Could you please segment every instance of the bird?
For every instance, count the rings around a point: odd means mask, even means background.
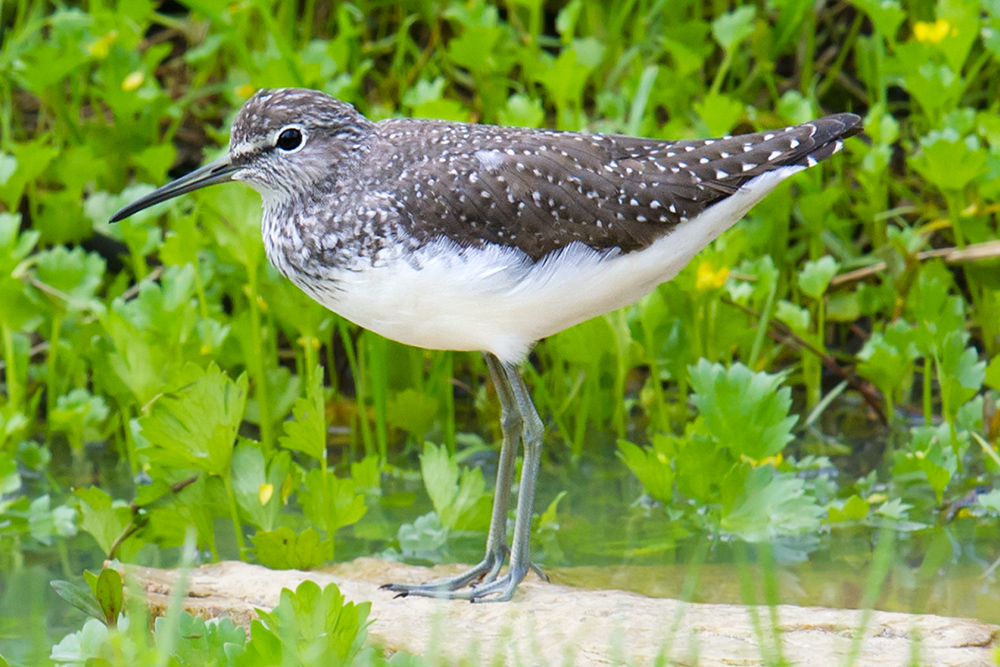
[[[349,104],[312,89],[260,89],[245,102],[233,120],[227,154],[123,207],[111,218],[114,223],[156,204],[210,185],[234,181],[247,184],[262,195],[262,236],[268,260],[286,277],[323,306],[366,329],[407,345],[432,349],[482,352],[500,404],[501,446],[484,559],[460,575],[418,583],[394,583],[383,586],[393,593],[484,602],[509,600],[530,569],[544,575],[530,559],[530,523],[545,429],[519,369],[536,341],[584,321],[631,304],[676,274],[703,248],[741,218],[782,181],[840,151],[845,139],[860,132],[860,117],[843,112],[785,128],[720,138],[670,141],[635,137],[404,118],[370,121]],[[519,444],[524,446],[511,543],[507,539],[507,523]]]

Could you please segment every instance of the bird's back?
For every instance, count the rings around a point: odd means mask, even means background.
[[[739,190],[757,176],[785,166],[811,166],[839,149],[841,140],[857,132],[858,116],[839,114],[789,128],[712,140],[664,141],[613,135],[598,135],[407,119],[390,120],[377,123],[373,166],[400,205],[407,231],[423,242],[445,237],[462,246],[481,246],[488,243],[517,247],[535,260],[576,241],[596,250],[614,249],[626,253],[644,249],[679,225]]]

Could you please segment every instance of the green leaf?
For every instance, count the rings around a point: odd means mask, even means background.
[[[745,114],[745,105],[740,101],[724,94],[710,92],[701,100],[694,103],[693,107],[695,111],[705,124],[705,128],[711,136],[721,136],[730,133],[735,126]]]
[[[405,556],[419,558],[426,560],[439,560],[446,549],[449,535],[449,529],[443,526],[437,513],[432,511],[417,518],[412,524],[406,523],[400,525],[397,532],[397,539],[401,551]]]
[[[778,536],[808,533],[818,530],[823,509],[805,490],[805,481],[789,473],[776,472],[771,465],[755,468],[747,475],[743,491],[733,504],[731,510],[722,517],[720,525],[724,531],[739,536],[748,541],[765,541]]]
[[[17,169],[17,158],[12,155],[0,152],[0,186],[6,185]]]
[[[365,514],[366,508],[363,495],[357,495],[355,485],[352,479],[342,479],[318,469],[313,469],[305,476],[305,488],[299,490],[299,501],[308,519],[325,530],[328,538],[332,539],[334,532],[341,527],[355,523]]]
[[[901,498],[897,498],[884,502],[876,511],[876,513],[889,519],[899,522],[908,521],[909,510],[912,509],[912,505],[903,502]]]
[[[190,363],[182,370],[183,384],[154,402],[149,415],[139,419],[143,435],[154,447],[147,452],[151,459],[168,468],[193,468],[228,478],[236,435],[244,414],[248,382],[246,374],[241,375],[235,382],[223,371],[213,364],[204,369]]]
[[[96,487],[75,489],[74,494],[79,499],[78,508],[81,516],[79,524],[79,528],[93,536],[105,555],[109,554],[112,546],[117,538],[131,521],[132,513],[126,502],[118,500],[113,502],[106,492]],[[121,545],[118,557],[123,560],[130,560],[141,545],[139,540],[130,538]]]
[[[94,665],[101,667],[112,664],[109,659],[115,656],[110,642],[110,630],[102,620],[88,619],[80,631],[69,634],[53,647],[49,658],[58,663],[70,663],[74,665]]]
[[[231,472],[233,490],[240,508],[248,518],[250,523],[261,530],[268,531],[273,530],[280,518],[284,502],[284,487],[292,474],[293,466],[290,453],[285,451],[275,452],[267,464],[261,445],[253,441],[241,440],[234,451]]]
[[[69,309],[91,308],[96,309],[103,307],[99,302],[94,302],[93,298],[103,279],[105,270],[105,262],[99,255],[88,253],[79,247],[70,250],[61,245],[38,253],[35,258],[37,276],[39,280],[68,296],[69,300],[61,303]]]
[[[106,624],[110,627],[114,625],[123,608],[123,586],[121,577],[116,569],[105,567],[101,572],[97,579],[95,592],[97,601],[103,613]]]
[[[950,331],[945,337],[940,349],[940,354],[936,361],[937,377],[940,388],[943,415],[949,423],[953,421],[959,408],[979,391],[986,377],[986,363],[979,360],[978,351],[973,347],[965,347],[970,335],[963,331]]]
[[[721,15],[712,22],[712,34],[721,47],[728,52],[734,49],[736,45],[752,34],[754,27],[754,21],[756,14],[756,8],[751,5],[745,5],[732,11]]]
[[[826,255],[818,260],[807,262],[798,275],[798,283],[801,290],[806,294],[814,299],[820,299],[826,291],[830,282],[839,270],[839,264],[832,256]]]
[[[89,616],[102,622],[106,621],[105,613],[95,598],[95,595],[87,585],[61,580],[52,580],[51,585],[60,598]]]
[[[558,504],[567,496],[568,492],[564,490],[559,492],[555,498],[551,501],[547,507],[538,517],[536,530],[557,530],[559,526],[557,515]]]
[[[322,565],[327,559],[332,558],[332,542],[321,542],[319,533],[311,527],[299,534],[290,528],[283,526],[274,531],[263,531],[256,533],[252,539],[257,550],[257,558],[262,565],[276,569],[293,569],[308,570]]]
[[[866,12],[877,30],[887,39],[891,42],[895,42],[895,36],[899,27],[906,18],[906,12],[901,6],[898,0],[856,0],[856,5]]]
[[[873,382],[886,399],[891,412],[892,407],[897,391],[910,376],[914,369],[914,360],[920,355],[915,345],[912,325],[900,319],[890,324],[885,333],[874,332],[858,354],[860,362],[857,367],[858,374]]]
[[[38,179],[60,152],[59,146],[45,145],[52,140],[46,133],[29,143],[13,144],[11,150],[18,168],[0,186],[0,202],[5,203],[8,210],[18,210],[20,200],[28,184]]]
[[[832,505],[829,508],[828,518],[831,523],[840,522],[857,521],[863,519],[867,516],[869,509],[869,504],[857,494],[853,494],[839,507]]]
[[[811,316],[808,309],[783,299],[778,302],[775,313],[775,317],[797,333],[802,334],[808,333],[811,320]]]
[[[939,259],[922,265],[915,290],[911,290],[907,303],[911,318],[917,322],[919,327],[913,334],[913,341],[922,356],[936,357],[938,348],[942,345],[950,332],[964,330],[965,318],[965,306],[962,297],[949,295],[954,283],[950,271]]]
[[[409,388],[396,393],[388,404],[386,413],[388,422],[395,427],[406,431],[414,436],[418,442],[423,441],[425,434],[433,427],[438,415],[439,407],[438,400],[432,395]]]
[[[690,368],[691,383],[696,392],[692,399],[704,419],[707,429],[721,445],[730,449],[738,457],[743,455],[757,461],[776,454],[792,439],[791,430],[798,417],[788,415],[791,405],[791,391],[787,387],[779,388],[784,376],[762,372],[754,373],[742,363],[734,364],[728,371],[720,364],[713,364],[702,358],[698,364]]]
[[[990,361],[986,368],[984,380],[985,385],[995,390],[1000,390],[1000,356],[994,356]]]
[[[421,469],[425,486],[441,522],[445,527],[462,530],[484,530],[489,521],[490,499],[486,492],[484,479],[480,469],[461,468],[456,458],[450,456],[445,447],[438,447],[430,443],[425,443],[423,453],[420,457]]]
[[[505,107],[499,111],[498,119],[501,124],[507,126],[534,128],[540,127],[545,122],[545,112],[541,100],[522,94],[514,94],[509,97]]]
[[[657,433],[654,439],[653,447],[647,448],[641,448],[632,443],[622,440],[618,442],[619,454],[627,466],[640,481],[648,494],[654,498],[666,504],[670,503],[673,493],[674,471],[671,465],[671,453],[677,448],[668,441],[677,439]]]
[[[958,453],[964,449],[964,443],[956,438],[950,425],[944,423],[938,426],[924,426],[912,429],[912,438],[905,451],[897,452],[896,463],[893,470],[894,475],[904,474],[909,469],[916,469],[923,473],[935,493],[938,503],[942,500],[944,491],[959,468],[959,460]]]
[[[240,665],[264,666],[291,664],[307,667],[335,667],[351,665],[363,647],[367,632],[370,603],[355,604],[346,601],[335,584],[330,584],[321,590],[315,582],[305,581],[293,592],[287,589],[282,590],[279,604],[272,610],[256,609],[261,620],[254,620],[251,626],[251,637]]]
[[[286,449],[302,452],[321,462],[326,462],[326,434],[325,405],[322,380],[323,376],[322,369],[317,368],[312,375],[312,379],[306,395],[297,399],[292,407],[294,420],[284,422],[284,435],[279,438],[279,444]]]
[[[154,623],[154,636],[157,646],[164,653],[168,652],[172,659],[170,664],[179,667],[235,667],[244,653],[246,644],[246,633],[243,627],[237,625],[229,618],[212,618],[207,620],[184,611],[179,614],[177,631],[169,633],[169,618],[164,616],[158,617]],[[171,640],[170,644],[164,645],[167,639]]]
[[[978,138],[974,134],[962,139],[954,131],[946,130],[943,132],[933,133],[921,139],[921,152],[911,162],[914,168],[929,181],[941,189],[948,191],[962,190],[973,180],[985,172],[988,151],[980,145]]]
[[[977,504],[989,511],[995,516],[1000,516],[1000,489],[995,489],[987,493],[980,494],[977,498]]]

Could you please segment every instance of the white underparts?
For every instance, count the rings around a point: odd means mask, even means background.
[[[491,351],[503,361],[520,362],[535,341],[591,318],[635,302],[658,285],[672,278],[704,247],[709,244],[786,178],[806,167],[787,165],[756,177],[731,196],[684,223],[645,249],[628,253],[597,251],[575,242],[535,263],[519,250],[490,244],[482,248],[462,248],[445,238],[425,245],[409,258],[396,255],[375,268],[337,274],[340,289],[311,294],[325,306],[365,328],[402,343],[432,349]],[[488,163],[493,155],[482,155],[480,159]]]

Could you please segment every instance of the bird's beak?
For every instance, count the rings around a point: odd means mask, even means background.
[[[125,206],[112,216],[110,223],[118,222],[136,213],[149,207],[186,193],[208,186],[233,180],[233,174],[241,168],[233,164],[229,156],[225,156],[157,189],[145,196]]]

